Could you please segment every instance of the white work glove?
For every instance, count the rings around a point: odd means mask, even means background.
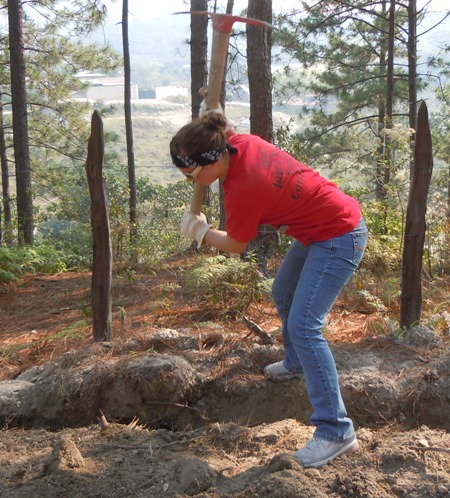
[[[198,249],[202,247],[203,240],[206,234],[211,227],[211,224],[208,224],[205,216],[202,212],[198,215],[189,212],[185,212],[182,219],[181,226],[181,231],[184,236],[189,239],[196,240]]]
[[[224,114],[224,111],[221,105],[219,103],[217,108],[212,109],[208,109],[206,99],[203,99],[200,105],[199,114],[200,117],[204,116],[205,114],[215,112],[215,113]]]

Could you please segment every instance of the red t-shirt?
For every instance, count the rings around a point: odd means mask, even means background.
[[[353,198],[345,194],[333,183],[329,181],[307,166],[258,136],[247,134],[238,134],[230,136],[227,142],[238,150],[237,154],[232,154],[227,177],[223,184],[225,209],[227,217],[227,233],[231,238],[240,242],[247,242],[257,236],[259,224],[267,224],[278,228],[288,226],[286,233],[305,245],[339,236],[353,229],[359,222],[361,215],[359,203]]]

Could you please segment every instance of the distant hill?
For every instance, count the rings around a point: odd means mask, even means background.
[[[189,49],[188,41],[190,37],[190,19],[188,14],[178,14],[154,19],[140,19],[130,16],[129,23],[130,54],[135,64],[161,63],[170,68],[182,67],[190,64]],[[421,63],[425,62],[429,57],[436,54],[448,40],[448,28],[450,20],[421,37],[420,33],[427,31],[427,25],[419,28],[419,42],[418,53]],[[101,42],[108,41],[118,52],[122,54],[122,42],[121,23],[107,21],[104,27],[90,36],[88,40]]]
[[[142,20],[130,17],[129,22],[129,38],[130,52],[132,59],[137,59],[141,63],[145,60],[149,62],[170,62],[170,66],[178,63],[181,67],[189,63],[189,47],[187,43],[190,36],[190,23],[188,15],[175,15],[166,17],[147,20]],[[122,54],[122,39],[121,24],[107,22],[103,29],[97,31],[89,39],[93,41],[103,42],[107,40],[118,52]]]

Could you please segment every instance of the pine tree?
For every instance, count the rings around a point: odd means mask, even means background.
[[[29,144],[28,133],[28,120],[26,88],[24,37],[24,29],[22,4],[21,0],[8,0],[8,9],[11,85],[11,95],[13,128],[14,154],[16,174],[17,207],[18,227],[18,238],[19,244],[27,244],[32,245],[34,240],[34,225]]]
[[[29,197],[28,208],[32,214],[35,208],[32,200],[34,196],[41,196],[47,204],[57,199],[61,192],[79,182],[83,174],[89,129],[87,119],[88,103],[74,99],[75,92],[85,88],[85,83],[77,76],[79,72],[97,70],[108,72],[114,70],[119,65],[119,56],[107,45],[90,44],[85,41],[87,34],[103,20],[106,12],[100,3],[79,0],[70,4],[58,1],[36,2],[25,10],[23,18],[23,47],[24,63],[21,67],[14,64],[14,70],[20,70],[20,76],[26,82],[25,95],[25,108],[28,120],[26,128],[21,125],[19,134],[14,130],[15,139],[27,130],[26,136],[29,143],[30,170],[34,175],[25,188],[18,184],[17,188],[19,224],[19,230],[23,231],[20,220],[19,195],[24,189]],[[17,81],[17,77],[13,77],[2,67],[1,79],[7,95],[12,81]],[[15,58],[6,44],[2,55],[9,61]],[[5,147],[9,151],[12,142],[10,136],[5,135]],[[22,175],[16,175],[17,181],[25,181]],[[33,227],[28,227],[25,233],[33,233]],[[15,153],[25,149],[14,146]],[[84,196],[88,196],[84,181]],[[9,124],[5,118],[4,126],[8,128]]]
[[[364,182],[369,182],[378,198],[384,199],[393,169],[391,134],[387,131],[398,123],[407,128],[408,107],[404,105],[408,100],[408,88],[404,60],[406,53],[403,33],[407,31],[407,16],[405,10],[392,0],[388,7],[387,2],[346,2],[340,1],[320,2],[311,6],[305,4],[305,12],[296,27],[291,19],[290,29],[295,28],[296,39],[288,37],[285,29],[281,34],[288,51],[301,61],[303,68],[297,79],[298,86],[290,89],[291,93],[301,92],[314,102],[305,102],[299,121],[303,126],[297,137],[308,160],[331,168],[346,165],[361,165],[366,174]]]

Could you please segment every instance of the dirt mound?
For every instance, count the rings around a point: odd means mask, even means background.
[[[115,344],[103,343],[68,352],[55,361],[29,369],[13,379],[0,382],[0,418],[4,424],[57,429],[70,426],[77,427],[92,423],[101,411],[108,419],[128,422],[136,417],[148,427],[197,428],[208,422],[236,422],[255,425],[293,418],[307,424],[311,411],[304,381],[300,380],[274,384],[262,376],[263,366],[282,358],[283,350],[279,344],[269,346],[261,344],[259,338],[247,337],[217,329],[204,331],[163,329],[148,332],[130,341]],[[450,391],[450,359],[447,354],[447,338],[441,338],[425,326],[421,334],[414,327],[401,343],[388,338],[380,338],[357,345],[332,345],[340,377],[341,387],[349,414],[360,427],[380,426],[393,421],[410,425],[424,424],[450,430],[450,412],[446,400]],[[433,348],[414,345],[424,338],[433,338]]]

